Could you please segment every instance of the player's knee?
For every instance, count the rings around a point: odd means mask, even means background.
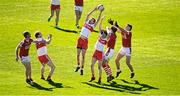
[[[29,65],[28,67],[27,65],[26,70],[29,71],[30,69]]]
[[[52,65],[52,69],[55,69],[56,68],[55,65]]]
[[[79,20],[81,17],[81,15],[79,15],[78,18]]]
[[[89,66],[93,67],[93,64],[92,64]]]
[[[84,54],[82,57],[83,61],[85,58]]]
[[[44,68],[45,66],[46,65],[41,65],[41,68]]]
[[[119,63],[119,60],[117,59],[116,58],[115,63]]]
[[[56,19],[59,19],[59,15],[56,15]]]
[[[102,70],[102,67],[100,66],[98,66],[98,70]]]
[[[94,64],[91,64],[91,68],[94,67]]]
[[[77,55],[78,59],[80,56],[78,53]]]
[[[128,65],[131,65],[130,62],[126,61],[127,66]]]
[[[29,71],[29,69],[30,68],[26,67],[26,71]]]

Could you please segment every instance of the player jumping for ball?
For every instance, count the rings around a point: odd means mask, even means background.
[[[135,74],[134,71],[134,70],[130,62],[131,58],[131,40],[132,34],[131,29],[132,31],[132,25],[128,24],[126,25],[125,29],[121,28],[117,23],[116,21],[114,28],[115,27],[116,27],[118,32],[121,32],[122,38],[122,45],[121,49],[120,49],[118,54],[115,60],[116,65],[117,67],[117,71],[116,78],[118,77],[121,72],[120,66],[120,62],[118,61],[122,60],[120,59],[126,55],[126,63],[129,68],[131,72],[131,74],[130,78],[133,78]]]
[[[107,43],[107,49],[105,53],[102,65],[104,70],[105,70],[105,71],[107,75],[107,82],[108,82],[114,79],[114,77],[112,75],[112,71],[108,63],[109,63],[109,60],[113,57],[114,53],[114,50],[116,42],[116,36],[117,38],[116,33],[117,29],[113,26],[111,26],[111,28],[106,29],[110,32],[107,33],[110,33],[110,36]],[[111,19],[108,19],[108,23],[111,23],[109,24],[113,25],[113,23]]]
[[[50,71],[48,76],[46,80],[50,82],[52,81],[51,78],[52,74],[53,75],[55,68],[55,66],[51,60],[47,53],[47,49],[46,44],[50,44],[52,37],[51,33],[48,37],[48,40],[44,40],[42,36],[41,32],[37,32],[36,31],[35,36],[37,39],[37,41],[42,41],[40,43],[36,43],[37,52],[39,61],[41,62],[41,79],[45,80],[44,75],[44,71],[46,63],[49,67],[50,65]]]
[[[85,23],[83,28],[81,30],[80,36],[77,42],[77,66],[75,72],[78,72],[79,68],[80,70],[81,68],[80,75],[83,75],[83,70],[85,61],[85,57],[86,51],[88,48],[88,39],[90,34],[94,29],[98,23],[101,16],[103,10],[100,11],[97,21],[96,20],[95,18],[90,18],[91,14],[97,10],[98,10],[98,6],[96,7],[91,11],[90,11],[86,17]],[[82,60],[80,65],[80,54],[82,51]]]
[[[106,44],[109,38],[109,35],[111,34],[107,33],[107,30],[103,30],[102,27],[102,21],[104,17],[102,17],[100,21],[99,28],[100,35],[97,41],[95,46],[95,50],[93,56],[92,57],[91,70],[92,76],[90,81],[91,83],[94,79],[95,81],[95,75],[94,66],[97,60],[98,62],[98,66],[99,76],[98,83],[100,84],[101,83],[102,69],[103,55],[104,57],[103,53],[104,55],[104,47]]]

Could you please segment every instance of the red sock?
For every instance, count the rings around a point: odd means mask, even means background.
[[[108,68],[108,74],[111,75],[112,75],[112,71],[109,65],[110,64],[107,64]]]

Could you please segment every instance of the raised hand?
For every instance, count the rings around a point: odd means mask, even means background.
[[[116,20],[115,25],[116,27],[120,27],[119,26],[117,22]]]
[[[113,25],[114,21],[113,19],[112,21],[111,17],[109,20],[108,18],[108,23],[112,25]]]
[[[49,34],[48,37],[50,40],[52,38],[52,34]]]

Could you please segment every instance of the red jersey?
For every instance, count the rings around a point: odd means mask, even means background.
[[[131,47],[131,41],[132,33],[130,32],[125,32],[125,29],[122,33],[121,31],[122,37],[122,46],[125,47]]]
[[[83,6],[83,0],[75,0],[75,5],[78,6]]]
[[[28,41],[27,42],[24,38],[23,44],[21,46],[19,54],[20,57],[24,56],[28,56],[29,52],[29,50],[31,43],[33,40],[31,39]]]
[[[107,43],[107,47],[113,49],[114,49],[116,41],[116,36],[117,38],[116,34],[112,33],[110,36],[110,37]]]

